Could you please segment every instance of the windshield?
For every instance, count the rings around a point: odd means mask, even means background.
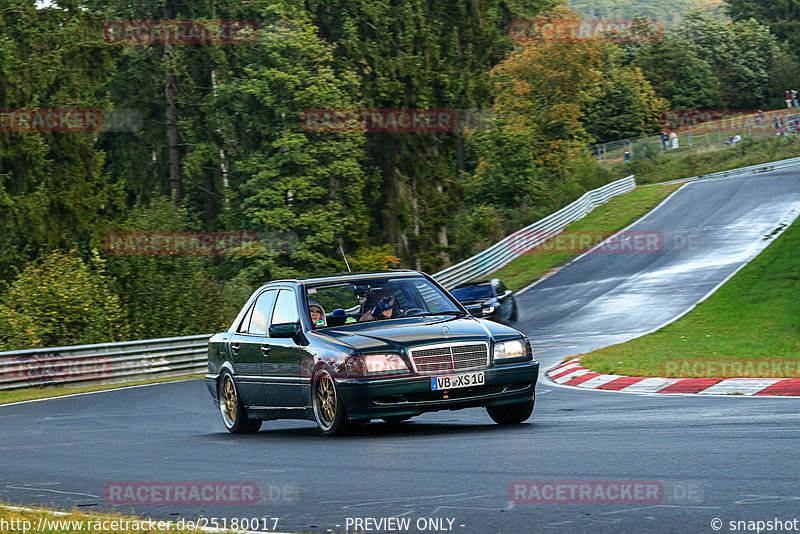
[[[373,279],[360,279],[349,282],[338,281],[333,283],[307,284],[306,289],[309,306],[315,315],[312,322],[316,329],[347,325],[366,321],[393,319],[412,316],[462,314],[456,303],[444,292],[423,276],[398,278],[386,277],[377,277]],[[317,317],[320,307],[325,316],[325,320],[321,322]]]
[[[487,299],[494,296],[490,284],[485,284],[483,285],[478,285],[459,288],[452,290],[453,296],[460,301],[466,301],[483,299]]]

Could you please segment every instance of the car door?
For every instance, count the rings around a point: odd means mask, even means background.
[[[272,408],[298,409],[305,407],[302,391],[303,382],[307,380],[301,377],[300,366],[300,356],[301,350],[294,339],[286,338],[269,337],[265,340],[268,347],[265,352],[266,363],[264,369],[264,394],[267,405]],[[270,325],[300,323],[300,314],[297,294],[294,288],[282,287],[279,292],[270,321]]]
[[[277,289],[268,289],[259,295],[229,341],[230,350],[235,379],[244,403],[247,407],[260,407],[265,405],[263,381],[265,362],[264,350],[267,340],[267,333],[268,320],[272,313],[278,291]]]

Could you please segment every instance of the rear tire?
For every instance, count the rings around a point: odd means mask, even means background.
[[[532,400],[527,402],[510,404],[498,406],[490,406],[486,407],[487,413],[496,424],[504,425],[520,424],[531,417],[534,406],[534,401]]]
[[[249,419],[246,413],[233,377],[227,372],[223,372],[219,382],[218,391],[218,398],[220,410],[224,424],[227,430],[232,433],[254,433],[259,431],[262,424],[262,420],[254,419]]]

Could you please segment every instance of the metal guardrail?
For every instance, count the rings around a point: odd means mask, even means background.
[[[90,384],[113,383],[200,373],[207,369],[206,357],[209,335],[192,336],[121,342],[0,352],[0,390],[8,390],[34,386],[61,385],[80,386]]]
[[[580,219],[596,207],[613,197],[633,190],[636,185],[632,175],[594,190],[589,191],[572,203],[550,215],[526,227],[511,234],[497,243],[474,256],[432,275],[436,280],[449,289],[460,283],[472,280],[494,272],[561,231],[570,223]]]
[[[709,179],[722,178],[742,174],[766,172],[800,166],[800,157],[798,157],[761,164],[747,167],[739,168],[721,172],[674,180],[666,182],[661,182],[648,185],[657,185],[690,182]]]
[[[207,369],[207,344],[211,334],[135,341],[0,352],[0,390],[9,390],[35,386],[56,385],[82,386],[88,384],[113,383],[200,373]],[[630,176],[586,193],[574,202],[543,219],[510,235],[482,252],[432,276],[448,287],[493,272],[559,232],[568,224],[583,217],[598,205],[617,195],[630,191],[635,187],[634,177]]]

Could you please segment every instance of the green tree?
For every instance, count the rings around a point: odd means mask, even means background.
[[[110,255],[106,261],[108,274],[113,278],[115,289],[125,314],[123,323],[133,339],[142,339],[207,333],[217,331],[229,325],[239,310],[242,302],[250,295],[251,288],[234,281],[224,283],[215,279],[212,259],[206,256],[168,255]],[[148,205],[139,204],[132,209],[125,220],[114,230],[129,232],[173,232],[196,231],[200,225],[184,208],[176,209],[167,196],[153,198]]]
[[[471,203],[476,205],[485,204],[511,210],[519,209],[521,205],[530,205],[551,206],[554,200],[547,184],[545,172],[531,147],[530,133],[524,129],[516,128],[500,120],[495,129],[473,133],[470,137],[470,148],[478,160],[472,192]]]
[[[616,65],[606,69],[600,81],[588,91],[582,106],[585,117],[584,121],[586,130],[594,138],[595,142],[607,142],[632,137],[647,135],[659,129],[659,115],[668,108],[668,102],[662,98],[657,97],[655,91],[638,67]]]
[[[723,106],[730,108],[751,108],[762,107],[770,98],[770,73],[774,65],[787,52],[781,46],[776,37],[769,32],[769,28],[753,20],[733,23],[719,21],[695,12],[688,15],[684,23],[674,29],[674,36],[684,43],[690,43],[698,57],[710,65],[715,76],[719,80]]]
[[[470,113],[488,109],[490,93],[488,70],[504,58],[512,46],[507,36],[511,20],[531,17],[559,3],[551,0],[535,0],[464,2],[453,0],[409,0],[402,2],[381,2],[373,0],[309,0],[304,4],[324,39],[335,45],[335,56],[341,69],[355,70],[360,82],[362,107],[371,108],[448,108],[465,110]],[[457,133],[368,133],[366,153],[379,170],[382,182],[379,200],[370,206],[371,234],[395,244],[408,266],[433,270],[450,261],[448,225],[459,208],[461,173],[465,171],[464,135]]]
[[[768,25],[770,29],[779,39],[788,43],[792,50],[797,50],[800,45],[800,3],[796,0],[726,0],[730,16],[736,21],[745,21],[751,18]]]
[[[588,42],[565,43],[549,42],[534,42],[522,45],[492,71],[494,86],[496,92],[494,110],[499,118],[508,124],[528,132],[530,147],[537,163],[549,168],[552,174],[564,177],[565,163],[580,153],[591,139],[581,121],[582,115],[581,102],[583,94],[602,80],[603,49],[600,44]]]
[[[22,266],[43,251],[85,241],[104,215],[119,206],[118,190],[108,184],[103,172],[104,153],[94,146],[96,132],[21,131],[9,122],[0,129],[0,278],[0,282],[11,280]],[[62,2],[66,6],[37,9],[33,0],[18,1],[0,0],[0,107],[3,111],[38,108],[109,108],[111,103],[97,93],[113,69],[112,52],[102,40],[102,21],[97,15],[77,8],[75,2]]]
[[[207,117],[201,106],[215,91],[215,87],[235,74],[242,75],[243,60],[254,45],[244,42],[211,44],[118,44],[118,69],[105,87],[119,107],[134,108],[143,115],[143,128],[140,132],[102,135],[99,145],[109,154],[106,170],[124,184],[130,202],[147,201],[153,196],[167,194],[180,204],[186,204],[192,212],[203,214],[207,228],[219,228],[218,217],[229,201],[226,170],[228,163],[224,145],[207,123]],[[101,14],[108,22],[174,19],[198,21],[241,20],[262,22],[262,33],[269,32],[268,2],[241,2],[237,0],[205,0],[179,3],[174,0],[149,0],[133,3],[122,0],[87,0],[85,5]],[[165,95],[165,85],[171,89]]]
[[[265,34],[248,57],[244,73],[220,84],[215,95],[203,107],[211,127],[227,145],[230,159],[231,202],[241,208],[226,215],[226,225],[260,233],[263,245],[254,259],[231,259],[235,270],[244,269],[246,281],[254,283],[280,277],[344,270],[339,244],[352,253],[366,242],[366,221],[365,192],[371,176],[365,170],[364,134],[360,131],[337,133],[303,130],[300,117],[305,109],[346,109],[356,107],[351,95],[358,93],[357,79],[351,74],[333,69],[332,47],[319,39],[313,26],[296,19],[292,31]]]
[[[634,60],[633,64],[640,68],[658,96],[667,100],[673,109],[700,109],[707,108],[714,109],[723,106],[719,81],[708,62],[700,57],[692,43],[669,36],[667,38],[647,48],[645,52]]]
[[[638,16],[658,21],[665,25],[670,26],[681,23],[689,12],[700,9],[704,14],[720,19],[725,19],[725,0],[673,0],[668,3],[657,0],[567,0],[567,6],[579,13],[582,19],[602,18],[607,19],[629,19],[633,16]]]

